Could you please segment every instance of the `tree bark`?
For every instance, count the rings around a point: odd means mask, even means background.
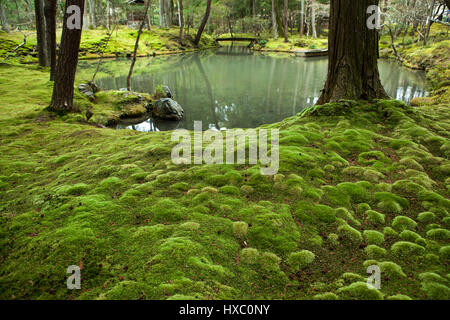
[[[300,21],[299,30],[300,38],[302,38],[304,34],[304,0],[301,0],[301,8]]]
[[[180,26],[179,37],[180,44],[183,45],[183,35],[184,21],[184,17],[183,0],[179,0],[179,22]]]
[[[445,3],[448,9],[450,9],[450,0],[445,0]]]
[[[81,25],[82,27],[85,0],[66,0],[66,4],[64,14],[62,35],[61,38],[61,47],[57,63],[55,77],[52,99],[49,109],[58,112],[69,112],[74,111],[73,102],[74,83],[78,60],[78,55],[81,38],[82,28],[68,29],[68,19],[72,16],[72,12],[67,13],[67,8],[73,5],[80,7],[80,17]]]
[[[273,35],[275,40],[278,39],[278,30],[276,16],[276,5],[275,1],[277,0],[272,0],[272,19]]]
[[[424,36],[424,45],[426,46],[432,23],[433,16],[435,4],[435,2],[437,1],[433,0],[431,4],[430,10],[428,18],[426,30]]]
[[[313,38],[317,38],[316,23],[316,15],[315,6],[315,2],[316,1],[312,0],[311,5],[311,24],[312,36]]]
[[[37,42],[38,52],[39,66],[46,67],[50,65],[48,57],[46,42],[46,26],[45,22],[44,9],[43,0],[35,0],[35,10],[36,24]]]
[[[96,22],[95,7],[95,1],[93,0],[89,0],[89,11],[90,23],[90,27],[95,29],[97,26]]]
[[[133,73],[134,67],[136,61],[137,51],[139,46],[139,42],[146,20],[150,3],[150,0],[146,0],[145,3],[144,13],[144,17],[140,24],[140,25],[137,37],[135,44],[132,61],[127,79],[127,90],[131,92],[131,77]]]
[[[288,0],[284,0],[284,39],[285,37],[284,41],[285,43],[289,42],[288,35]]]
[[[211,7],[211,0],[207,0],[207,2],[206,11],[201,24],[197,33],[196,37],[194,41],[195,46],[199,46],[198,45],[201,39],[201,37],[205,27],[210,15]]]
[[[0,0],[0,18],[2,26],[3,31],[9,33],[10,31],[9,25],[6,17],[5,10],[3,4],[3,0]]]
[[[57,0],[45,0],[45,7],[44,9],[46,25],[46,40],[47,52],[50,63],[51,70],[50,75],[50,80],[54,81],[55,77],[56,65],[56,22]]]
[[[372,5],[378,5],[379,0],[331,0],[330,7],[329,44],[329,61],[327,78],[323,92],[317,103],[321,104],[342,99],[359,100],[368,100],[376,98],[386,98],[388,97],[381,83],[378,68],[378,48],[379,35],[377,29],[369,29],[366,22],[369,17],[366,12],[368,7]]]

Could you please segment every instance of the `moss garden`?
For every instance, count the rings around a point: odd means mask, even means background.
[[[0,299],[80,299],[219,300],[224,299],[311,300],[395,300],[450,299],[450,40],[437,37],[426,46],[414,42],[397,48],[407,66],[426,70],[431,89],[428,96],[411,100],[411,104],[389,99],[354,100],[345,99],[308,108],[296,115],[256,129],[278,129],[280,133],[279,170],[275,176],[261,176],[259,164],[175,165],[171,159],[172,148],[178,143],[171,141],[172,131],[145,133],[129,130],[115,130],[107,127],[120,119],[145,115],[145,103],[153,103],[161,93],[124,95],[122,91],[99,91],[92,101],[75,89],[74,104],[76,112],[61,114],[48,111],[54,83],[48,80],[49,69],[37,66],[33,40],[0,66]],[[138,54],[144,56],[181,50],[176,39],[178,28],[165,31],[145,31]],[[121,36],[107,45],[107,56],[125,56],[132,50],[137,31],[120,29]],[[93,58],[97,56],[91,48],[102,41],[102,31],[91,30],[83,33],[79,58]],[[21,34],[1,32],[0,38],[2,58],[21,42]],[[72,264],[81,269],[81,290],[67,290],[67,268]],[[366,286],[368,266],[377,266],[381,271],[381,289]],[[380,55],[385,58],[396,58],[386,35],[381,40]],[[200,46],[215,46],[212,36],[205,35]],[[266,49],[276,48],[278,42],[272,39]],[[87,121],[84,113],[92,109],[94,116]],[[75,88],[86,79],[76,77]],[[195,45],[188,44],[182,50],[193,50]]]

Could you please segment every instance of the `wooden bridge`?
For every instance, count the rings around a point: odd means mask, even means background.
[[[214,40],[217,42],[227,41],[230,42],[237,42],[239,41],[246,42],[248,41],[252,43],[256,42],[259,39],[252,37],[218,37]]]

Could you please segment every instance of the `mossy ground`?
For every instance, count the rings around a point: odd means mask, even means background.
[[[0,65],[0,234],[0,298],[12,299],[357,299],[450,299],[449,247],[450,219],[450,131],[449,104],[444,102],[414,108],[393,100],[366,102],[343,101],[313,108],[279,123],[265,126],[280,129],[280,172],[272,177],[261,176],[258,165],[174,165],[171,160],[171,132],[142,133],[126,130],[100,129],[88,123],[77,113],[60,117],[43,111],[50,101],[51,86],[47,72],[36,67]],[[70,291],[66,287],[68,265],[80,265],[83,289]],[[367,266],[377,264],[382,271],[381,290],[369,289],[365,283]],[[84,103],[77,94],[76,103]]]
[[[80,48],[80,59],[98,58],[102,51],[104,51],[104,57],[128,57],[133,54],[136,38],[138,31],[119,26],[113,33],[107,45],[108,33],[107,29],[83,30]],[[189,34],[185,35],[183,46],[179,43],[179,28],[164,29],[154,28],[150,31],[144,30],[141,38],[137,56],[149,56],[165,54],[171,54],[192,51],[196,49],[193,43],[196,34],[196,30],[190,30]],[[36,39],[36,35],[34,31],[23,31],[27,36],[27,44],[9,57],[8,62],[13,61],[17,61],[22,63],[37,62]],[[6,55],[23,42],[23,34],[19,32],[6,33],[0,30],[0,59],[2,60]],[[203,34],[198,48],[203,49],[217,46],[215,40],[207,34]],[[57,37],[59,42],[61,30],[58,30]]]

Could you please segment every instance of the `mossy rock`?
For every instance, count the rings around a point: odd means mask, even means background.
[[[371,245],[372,244],[376,245],[380,245],[384,243],[384,237],[383,233],[373,230],[365,230],[363,233],[365,239],[367,244]]]
[[[359,300],[383,300],[383,294],[379,290],[372,288],[368,287],[367,283],[363,282],[355,282],[348,286],[341,288],[337,290],[337,294],[341,297],[346,299]]]
[[[394,255],[401,257],[408,257],[422,255],[425,253],[425,249],[423,246],[413,243],[406,241],[398,241],[391,246],[391,250]]]
[[[306,250],[301,250],[303,251],[295,252],[290,254],[288,259],[288,263],[293,269],[298,270],[299,270],[305,267],[313,262],[315,258],[315,254],[310,251]]]

